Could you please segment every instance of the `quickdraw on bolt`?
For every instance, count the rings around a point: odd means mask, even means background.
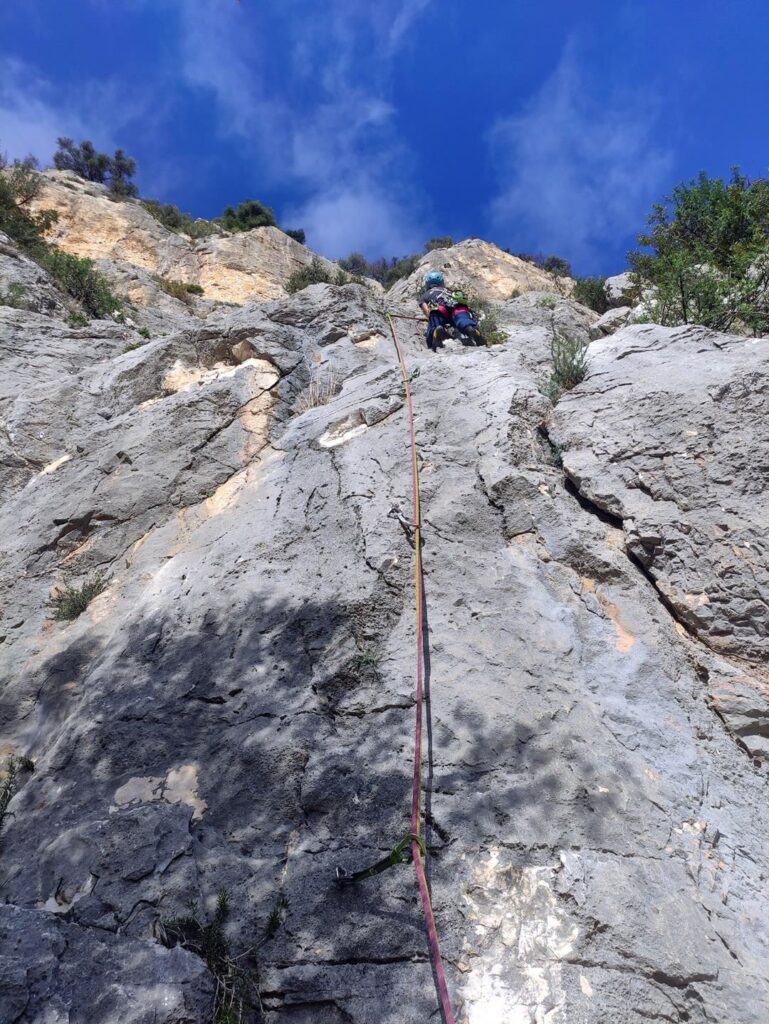
[[[410,859],[410,848],[412,843],[416,842],[423,857],[427,855],[425,845],[420,835],[409,833],[396,844],[388,855],[369,867],[352,873],[348,872],[342,867],[336,867],[336,880],[339,885],[343,886],[359,882],[381,873],[396,865],[408,863]]]

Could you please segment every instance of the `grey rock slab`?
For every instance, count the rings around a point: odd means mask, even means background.
[[[413,869],[407,864],[349,890],[335,886],[335,867],[361,867],[385,855],[408,829],[414,716],[413,548],[390,508],[409,510],[410,466],[402,382],[378,299],[358,287],[315,286],[285,302],[212,314],[205,322],[78,372],[99,408],[111,397],[116,414],[93,429],[84,413],[73,433],[84,452],[2,506],[10,556],[5,578],[0,710],[4,743],[37,761],[11,802],[3,839],[0,896],[25,915],[57,909],[56,928],[166,957],[153,940],[159,921],[181,914],[192,898],[208,916],[223,885],[233,906],[226,930],[236,954],[255,947],[266,1019],[358,1024],[422,1022],[437,1010]],[[507,344],[435,355],[425,349],[420,322],[397,321],[411,376],[422,487],[429,701],[424,799],[428,868],[447,975],[459,1021],[476,1024],[529,1020],[642,1023],[653,1010],[662,1020],[763,1024],[769,960],[766,955],[767,782],[729,733],[702,680],[701,663],[628,549],[632,538],[567,486],[542,427],[552,409],[537,387],[546,364],[550,310],[534,305],[521,314],[543,322],[511,324]],[[44,622],[43,603],[54,579],[106,565],[111,586],[72,624]],[[259,449],[246,450],[233,413],[249,397],[249,360],[264,361],[277,377]],[[115,974],[132,984],[131,959],[117,956],[107,965],[94,956],[88,990],[92,1003],[108,999]],[[598,343],[589,379],[560,403],[556,416],[590,397],[593,378],[629,361],[602,355],[623,333]],[[316,373],[336,375],[339,388],[326,403],[300,411],[297,398]],[[84,508],[113,514],[81,538]],[[190,1020],[207,1021],[203,1004],[193,1004]],[[177,999],[186,991],[179,975],[169,973]],[[164,380],[193,380],[161,395]],[[14,943],[25,923],[15,918],[8,932]],[[56,541],[55,519],[74,526]]]
[[[761,497],[768,483],[761,455],[769,443],[767,412],[769,349],[765,341],[713,334],[701,328],[663,328],[650,325],[630,327],[592,346],[589,377],[558,404],[550,434],[563,451],[564,470],[586,498],[623,523],[629,549],[684,625],[715,650],[759,662],[769,651],[769,621],[766,537],[767,518]]]
[[[179,948],[169,950],[151,942],[142,942],[66,922],[49,913],[0,905],[0,1018],[7,1024],[129,1024],[198,1024],[212,1011],[213,985],[201,959]]]

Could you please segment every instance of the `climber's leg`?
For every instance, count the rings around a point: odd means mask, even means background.
[[[478,324],[468,308],[460,306],[454,309],[452,317],[454,325],[463,335],[471,340],[474,344],[482,346],[485,345],[485,340],[479,331]]]
[[[437,309],[431,311],[426,334],[427,345],[432,351],[436,351],[438,347],[443,345],[443,342],[446,336],[445,325],[445,316]]]

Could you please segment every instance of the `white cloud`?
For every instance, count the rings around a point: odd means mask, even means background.
[[[554,74],[547,80],[520,115],[497,120],[488,137],[501,186],[488,211],[494,231],[503,231],[515,247],[556,253],[577,261],[594,261],[607,241],[615,243],[640,226],[650,203],[658,197],[671,165],[673,154],[653,142],[654,104],[649,98],[591,95],[573,44],[568,46]]]
[[[388,35],[388,49],[393,51],[399,46],[403,38],[418,18],[427,8],[431,0],[404,0],[391,23]]]
[[[245,151],[255,154],[262,190],[266,182],[290,179],[310,192],[308,200],[286,212],[282,219],[306,228],[309,243],[328,255],[341,256],[354,247],[371,249],[381,239],[382,251],[400,252],[418,230],[403,227],[408,218],[419,220],[409,178],[410,156],[397,136],[394,109],[388,100],[390,66],[407,32],[432,0],[382,0],[376,5],[361,5],[358,0],[330,0],[319,9],[314,0],[285,0],[292,44],[276,84],[266,73],[267,21],[264,8],[233,4],[225,10],[219,0],[187,0],[177,7],[180,19],[183,74],[188,84],[212,91],[217,100],[220,132],[240,138]]]
[[[304,204],[286,212],[286,225],[300,224],[306,230],[309,244],[315,249],[334,256],[345,255],[353,251],[359,251],[371,258],[383,255],[402,255],[419,248],[424,237],[418,226],[418,217],[410,202],[388,193],[364,177],[357,182],[341,186],[336,190],[329,188],[320,191]]]
[[[36,156],[43,165],[50,163],[59,136],[67,136],[80,140],[84,138],[92,139],[99,149],[114,149],[121,143],[115,140],[122,127],[146,111],[148,102],[139,90],[125,86],[114,79],[88,82],[70,90],[57,89],[37,70],[25,62],[9,57],[0,57],[0,147],[11,157]]]

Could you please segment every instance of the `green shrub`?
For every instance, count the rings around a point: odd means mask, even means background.
[[[75,619],[85,611],[91,601],[106,589],[110,580],[98,573],[92,580],[86,582],[79,588],[67,585],[50,599],[49,604],[53,611],[53,618],[58,621],[69,621]]]
[[[294,272],[289,278],[285,286],[288,293],[293,294],[313,284],[320,283],[332,283],[331,275],[319,258],[314,256],[311,263]],[[339,283],[338,279],[335,283]]]
[[[417,269],[420,259],[419,254],[412,254],[412,255],[400,258],[394,258],[391,262],[384,279],[383,283],[385,288],[389,290],[397,281],[410,276]]]
[[[240,203],[237,208],[230,206],[226,207],[218,222],[225,230],[233,232],[249,231],[255,228],[266,226],[277,226],[274,211],[257,200],[249,199]]]
[[[192,238],[200,238],[207,237],[218,232],[220,228],[214,222],[201,219],[195,219],[172,204],[163,204],[156,200],[147,199],[141,201],[142,207],[159,222],[171,231],[184,234]]]
[[[192,296],[197,295],[202,295],[204,291],[202,287],[196,284],[165,278],[157,275],[154,280],[165,293],[187,304],[192,304]]]
[[[0,306],[4,306],[17,309],[28,309],[28,304],[26,298],[26,289],[19,282],[14,282],[8,285],[7,292],[0,292]]]
[[[628,259],[641,287],[652,289],[652,298],[646,303],[649,320],[668,325],[699,323],[717,330],[728,330],[738,323],[760,334],[769,329],[769,179],[751,181],[735,168],[729,182],[701,173],[696,180],[678,184],[666,202],[654,206],[647,222],[650,230],[638,237],[638,242],[648,250],[629,253]]]
[[[56,211],[49,210],[34,214],[29,209],[30,204],[40,193],[43,184],[36,170],[38,162],[32,157],[9,164],[6,157],[0,152],[0,230],[9,236],[22,250],[35,257],[46,249],[42,236],[58,218]]]
[[[114,195],[122,198],[138,196],[138,187],[130,180],[136,172],[136,161],[126,155],[122,149],[117,149],[112,158],[107,154],[97,152],[90,140],[84,140],[78,147],[71,138],[62,137],[57,139],[58,148],[54,155],[54,166],[60,170],[70,170],[83,179],[101,183],[108,183],[111,191]]]
[[[33,772],[35,763],[27,756],[16,757],[11,755],[6,758],[3,768],[4,777],[0,781],[0,832],[3,827],[7,813],[7,809],[17,789],[19,772]]]
[[[142,338],[146,339],[150,339],[151,335],[149,330],[146,326],[142,326],[138,328],[138,333]]]
[[[301,244],[304,245],[306,240],[306,235],[304,229],[283,229],[285,234]]]
[[[441,249],[453,247],[454,243],[452,236],[443,236],[428,240],[424,245],[424,251],[429,252],[437,249]]]
[[[535,304],[539,307],[554,310],[557,300],[554,296],[547,295],[538,297]]]
[[[364,255],[358,252],[353,252],[348,256],[338,261],[340,267],[345,271],[351,274],[359,276],[367,275],[369,271],[369,265]]]
[[[89,316],[98,319],[103,319],[122,309],[122,302],[112,291],[107,278],[95,269],[93,262],[89,259],[77,257],[54,248],[49,248],[39,256],[38,261],[48,272],[65,292],[78,301]]]
[[[542,269],[556,277],[568,276],[572,276],[572,269],[569,261],[559,256],[551,255],[544,258],[542,265]]]
[[[587,346],[579,339],[566,337],[554,330],[551,346],[552,372],[548,382],[543,390],[547,397],[555,404],[564,392],[572,389],[584,379],[588,369]]]
[[[605,288],[606,277],[584,277],[577,279],[571,297],[576,301],[600,314],[604,313],[610,308]]]
[[[74,327],[82,327],[88,325],[88,319],[82,312],[74,311],[67,316],[66,321],[69,326]]]

